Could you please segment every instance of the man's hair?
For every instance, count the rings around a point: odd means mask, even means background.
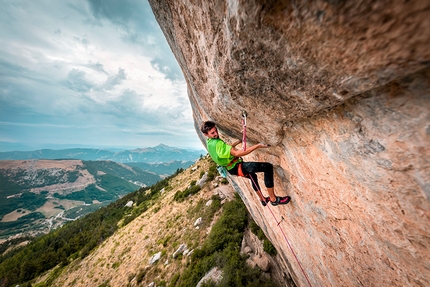
[[[207,134],[212,128],[216,126],[216,124],[214,122],[210,121],[205,121],[207,122],[203,122],[203,124],[201,126],[201,132],[205,134]]]

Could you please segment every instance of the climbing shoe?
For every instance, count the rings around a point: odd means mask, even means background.
[[[270,201],[270,197],[265,197],[265,201],[261,201],[261,204],[264,206],[266,206],[269,201]]]
[[[273,206],[276,206],[282,204],[288,204],[290,202],[291,198],[290,196],[281,197],[277,196],[276,195],[276,200],[274,202],[270,201]]]

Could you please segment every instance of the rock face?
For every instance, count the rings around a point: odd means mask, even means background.
[[[298,286],[430,286],[430,156],[430,2],[422,0],[402,1],[250,1],[208,1],[150,0],[153,11],[184,73],[197,129],[205,119],[217,122],[221,137],[229,142],[241,137],[241,111],[246,110],[249,116],[247,123],[248,146],[260,142],[271,144],[272,148],[259,150],[244,158],[248,161],[269,161],[275,166],[275,191],[280,195],[290,195],[293,201],[285,207],[262,207],[246,178],[230,178],[255,219],[276,247],[284,262],[284,269]]]

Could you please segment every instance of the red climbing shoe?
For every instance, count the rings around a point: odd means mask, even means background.
[[[290,202],[291,198],[290,196],[281,197],[277,196],[276,195],[276,199],[275,202],[270,201],[273,206],[276,206],[282,204],[288,204]]]

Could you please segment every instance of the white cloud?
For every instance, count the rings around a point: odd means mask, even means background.
[[[186,84],[179,69],[146,1],[29,1],[8,0],[4,2],[0,16],[0,133],[10,141],[50,141],[72,143],[116,145],[122,140],[137,146],[150,146],[149,142],[156,141],[184,146],[201,147],[198,138],[194,131],[191,108],[187,97]],[[78,127],[85,127],[85,133]]]

